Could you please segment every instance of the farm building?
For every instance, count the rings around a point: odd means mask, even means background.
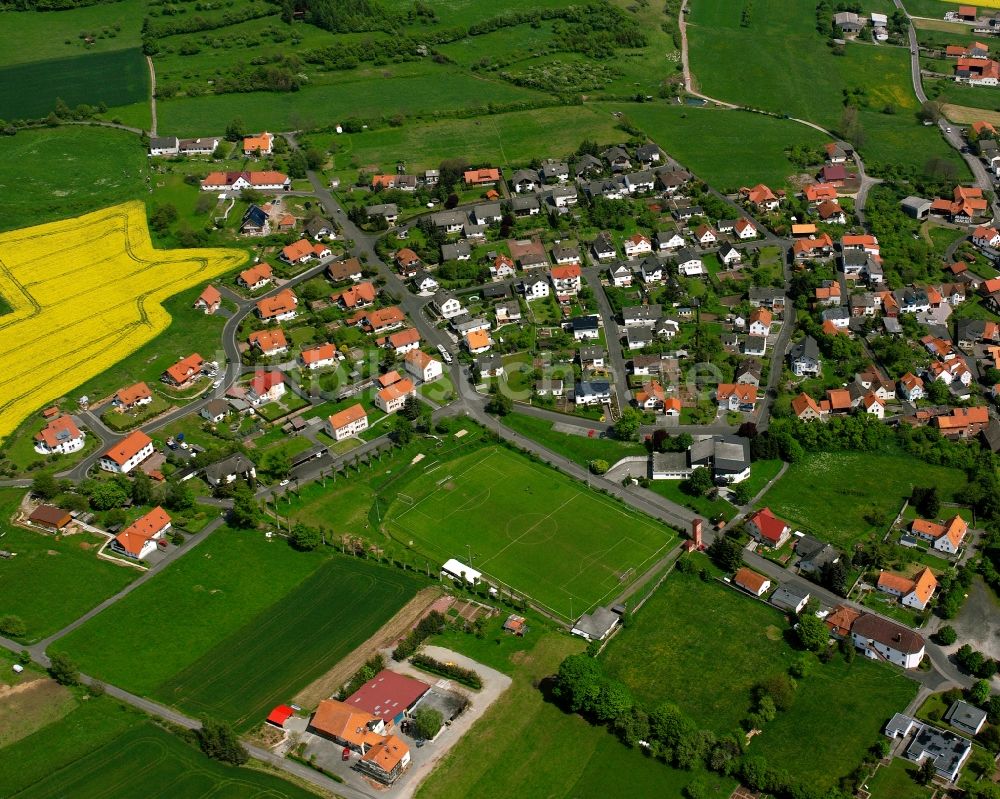
[[[345,700],[345,704],[354,711],[363,711],[383,721],[391,729],[392,725],[397,725],[412,710],[431,687],[424,682],[385,669],[366,682],[355,692]]]
[[[57,507],[51,505],[41,504],[29,515],[28,520],[32,525],[54,532],[60,531],[72,522],[72,517],[69,512]]]

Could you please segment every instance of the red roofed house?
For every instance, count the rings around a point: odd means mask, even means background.
[[[273,278],[273,270],[270,264],[262,262],[240,273],[237,279],[237,283],[250,290],[258,290],[269,284]]]
[[[304,367],[311,370],[322,368],[333,365],[337,359],[337,354],[335,346],[331,343],[325,343],[307,349],[303,349],[300,355],[300,360]]]
[[[750,515],[747,519],[746,526],[751,535],[760,542],[776,549],[781,547],[790,537],[791,530],[787,523],[775,516],[769,508],[765,507]]]
[[[636,391],[634,397],[637,407],[641,410],[657,411],[663,408],[666,400],[665,391],[661,383],[656,380],[652,380]]]
[[[416,390],[411,380],[405,378],[382,389],[375,394],[374,403],[379,409],[386,413],[393,413],[401,409],[405,404],[408,398],[416,396]]]
[[[681,415],[682,407],[682,403],[680,399],[676,397],[665,398],[663,410],[664,415],[670,417],[678,417]]]
[[[555,266],[550,271],[550,276],[553,286],[555,292],[558,297],[564,297],[575,296],[579,291],[581,287],[581,267],[577,264],[569,264],[562,266]]]
[[[822,167],[821,176],[823,182],[835,187],[842,187],[847,178],[846,167],[842,164],[829,164]]]
[[[913,579],[908,578],[888,571],[880,572],[877,587],[879,591],[898,597],[903,605],[920,610],[925,610],[934,593],[938,583],[930,568],[925,568]]]
[[[356,435],[368,428],[367,414],[362,405],[358,403],[328,417],[326,428],[327,433],[337,441]]]
[[[762,596],[771,586],[770,580],[746,567],[740,567],[736,572],[732,580],[734,584],[757,597]]]
[[[288,345],[284,332],[280,327],[272,330],[262,330],[251,333],[248,339],[250,345],[259,349],[262,354],[266,357],[270,357],[281,354],[286,353],[288,349]]]
[[[716,391],[719,410],[737,411],[742,410],[752,410],[757,400],[758,387],[753,384],[719,384]]]
[[[812,206],[828,200],[836,200],[838,194],[836,188],[830,184],[824,183],[806,185],[803,190],[803,196]]]
[[[362,757],[358,764],[358,768],[381,782],[390,785],[399,777],[410,763],[411,757],[408,747],[401,739],[394,735],[389,735],[374,745]]]
[[[121,389],[116,393],[113,399],[113,404],[116,409],[123,412],[139,406],[151,403],[153,398],[151,391],[145,382],[139,382],[129,387]]]
[[[464,172],[464,181],[467,186],[491,186],[497,183],[500,179],[500,169],[490,168],[483,169],[469,170]]]
[[[163,381],[177,388],[184,388],[190,385],[202,375],[204,360],[198,353],[194,353],[180,360],[165,371],[162,378]]]
[[[256,304],[257,316],[264,321],[280,322],[293,319],[297,314],[297,307],[298,301],[294,292],[287,288],[282,290],[273,296],[260,299]]]
[[[746,217],[738,219],[734,226],[734,231],[740,240],[745,240],[757,238],[758,231],[754,223]]]
[[[384,333],[403,326],[405,322],[405,315],[396,305],[370,312],[363,312],[350,319],[350,324],[360,324],[368,333]]]
[[[354,710],[366,712],[381,719],[388,725],[398,724],[429,690],[430,686],[419,680],[384,669],[362,686],[345,700],[345,704]]]
[[[232,171],[230,172],[212,172],[201,183],[201,190],[206,191],[240,191],[250,188],[260,191],[288,191],[291,187],[291,179],[282,173],[274,171],[251,172],[245,171]]]
[[[248,386],[246,393],[247,400],[253,405],[257,406],[278,400],[285,392],[284,378],[281,372],[258,370]]]
[[[803,392],[794,398],[791,404],[793,412],[797,418],[803,421],[807,421],[818,420],[822,421],[826,419],[827,411],[809,395]]]
[[[213,286],[207,285],[199,297],[194,304],[194,309],[203,309],[206,314],[210,315],[215,313],[221,305],[221,293]]]
[[[417,348],[407,353],[404,360],[406,371],[423,382],[432,382],[443,375],[443,364]]]
[[[43,429],[34,436],[34,449],[37,453],[45,455],[52,454],[68,454],[78,451],[83,448],[85,441],[85,435],[79,429],[70,415],[61,415],[49,421]]]
[[[292,264],[297,264],[306,262],[312,260],[316,255],[312,243],[307,239],[300,239],[284,247],[281,252],[280,258],[287,263]]]
[[[765,336],[769,335],[772,322],[772,314],[767,308],[756,308],[749,318],[748,333],[753,336]]]
[[[974,244],[983,247],[991,247],[995,248],[1000,245],[1000,233],[994,227],[980,226],[973,231],[972,238]]]
[[[487,351],[491,348],[493,343],[488,330],[474,330],[467,333],[465,337],[465,345],[469,352],[474,355],[482,353]]]
[[[375,301],[376,297],[376,290],[374,284],[369,281],[363,281],[341,292],[332,294],[331,300],[338,303],[347,310],[364,307]]]
[[[776,211],[780,204],[778,197],[770,188],[762,184],[758,184],[750,189],[744,188],[739,191],[746,199],[750,203],[754,205],[758,210],[767,211]]]
[[[244,137],[243,142],[243,151],[245,156],[258,155],[272,155],[274,135],[266,131],[258,135]]]
[[[124,474],[128,473],[154,453],[153,441],[142,430],[136,430],[116,444],[111,446],[99,459],[99,467],[110,472]]]
[[[944,437],[966,439],[974,437],[989,424],[988,408],[981,406],[965,408],[954,408],[951,414],[935,416],[932,421],[933,425],[938,428]]]
[[[286,705],[279,705],[274,708],[266,718],[266,723],[270,724],[278,728],[283,728],[286,721],[294,715],[294,710],[290,707]]]
[[[391,334],[387,337],[385,346],[390,349],[393,349],[397,356],[402,356],[419,348],[421,339],[418,331],[414,328],[408,328]]]
[[[960,548],[968,530],[968,524],[962,517],[956,514],[944,525],[922,519],[915,519],[911,524],[911,531],[915,536],[931,543],[935,549],[950,554],[956,554]]]
[[[362,755],[382,740],[385,736],[386,729],[384,721],[370,713],[360,709],[356,710],[345,703],[332,699],[327,699],[320,702],[309,724],[308,731],[325,737]]]
[[[110,544],[111,549],[127,557],[139,560],[143,560],[156,549],[156,542],[171,528],[171,519],[162,507],[157,506],[148,513],[138,519],[114,538]]]

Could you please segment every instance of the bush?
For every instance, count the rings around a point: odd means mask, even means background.
[[[596,459],[590,461],[588,465],[591,472],[597,475],[603,475],[608,471],[609,465],[607,461],[602,459]]]
[[[27,631],[26,625],[21,618],[13,614],[6,614],[0,618],[0,633],[8,637],[20,637],[25,635]]]
[[[242,765],[248,761],[249,755],[240,742],[238,737],[231,727],[224,723],[206,719],[202,723],[202,727],[196,731],[197,740],[201,749],[205,755],[213,759],[233,765]]]
[[[446,677],[474,689],[482,688],[482,680],[476,672],[453,664],[448,664],[422,654],[416,654],[409,661],[415,666],[431,673]]]
[[[442,714],[437,710],[429,708],[420,708],[413,715],[413,720],[414,731],[418,737],[426,739],[433,739],[441,729],[443,722]]]
[[[430,636],[439,632],[444,628],[446,621],[445,617],[439,611],[430,611],[416,626],[396,647],[392,654],[393,659],[398,662],[404,660],[412,655],[423,641]]]
[[[49,672],[53,679],[60,684],[70,686],[78,685],[80,681],[80,677],[78,669],[74,661],[66,653],[55,653],[50,656],[50,661]]]
[[[948,646],[954,644],[957,639],[957,634],[953,627],[947,625],[942,627],[932,636],[936,643],[943,646]]]

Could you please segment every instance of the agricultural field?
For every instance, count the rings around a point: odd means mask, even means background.
[[[146,191],[147,158],[137,136],[123,131],[85,126],[65,126],[20,131],[14,137],[0,136],[0,189],[4,197],[4,213],[0,219],[0,230],[21,228],[88,212],[136,198]]]
[[[835,130],[841,124],[845,90],[857,94],[865,143],[860,147],[863,156],[875,165],[902,163],[921,170],[930,157],[946,157],[960,167],[961,160],[934,129],[922,131],[915,115],[919,105],[912,90],[908,51],[904,48],[849,43],[843,56],[833,55],[826,38],[817,32],[814,9],[789,0],[766,0],[753,6],[750,25],[741,25],[742,5],[723,0],[700,0],[692,5],[688,30],[691,68],[701,91],[713,97],[802,118]],[[866,9],[892,14],[892,3],[882,1]],[[872,73],[882,76],[876,83],[869,80]],[[739,58],[738,68],[732,59]]]
[[[168,703],[183,708],[200,717],[205,715],[229,721],[243,729],[256,728],[274,705],[289,699],[295,692],[318,677],[371,636],[414,596],[425,581],[412,575],[357,560],[338,558],[329,560],[292,591],[156,690],[154,696]]]
[[[289,697],[370,636],[416,593],[423,581],[413,576],[362,561],[293,551],[283,540],[221,528],[197,549],[133,593],[59,642],[59,648],[72,653],[86,672],[198,715],[207,713],[245,727],[256,726],[263,711]],[[149,624],[155,616],[161,623]]]
[[[936,485],[943,501],[952,501],[966,484],[965,475],[960,470],[923,463],[906,455],[845,452],[833,453],[810,453],[799,462],[792,464],[783,476],[760,501],[758,505],[770,507],[775,514],[789,522],[793,529],[812,534],[842,549],[849,549],[876,534],[881,535],[895,517],[914,486]],[[870,480],[873,474],[880,476],[877,482]]]
[[[181,799],[210,796],[220,799],[251,797],[269,797],[275,799],[303,799],[316,797],[312,792],[267,773],[230,766],[208,759],[190,744],[136,714],[105,707],[105,714],[126,716],[118,722],[130,721],[127,728],[109,740],[107,734],[102,735],[73,759],[63,757],[65,746],[55,735],[69,723],[73,716],[40,732],[38,741],[32,735],[22,743],[47,741],[53,747],[42,750],[49,758],[49,767],[43,772],[37,772],[35,781],[16,780],[25,787],[18,796],[40,799],[70,796],[77,797],[137,796],[160,793]],[[21,747],[9,749],[13,756]],[[110,704],[111,700],[101,699],[100,704]],[[8,759],[9,763],[21,763],[16,759]]]
[[[115,594],[138,576],[138,571],[96,558],[95,552],[104,539],[88,534],[55,537],[17,527],[9,523],[23,495],[23,489],[0,488],[0,531],[3,535],[1,549],[17,553],[14,558],[0,560],[0,608],[22,619],[27,629],[23,642],[33,643],[62,628],[108,597]],[[35,586],[37,590],[25,591],[25,585]]]
[[[598,604],[611,600],[672,546],[677,536],[666,527],[633,512],[514,452],[494,448],[476,451],[454,460],[432,461],[395,487],[395,498],[385,515],[385,526],[394,537],[430,557],[443,561],[454,556],[466,563],[471,553],[473,567],[523,592],[565,618],[574,618]]]
[[[703,582],[698,576],[674,572],[635,616],[631,625],[611,641],[602,656],[606,672],[628,684],[638,701],[649,708],[665,700],[675,703],[699,725],[721,734],[735,730],[750,708],[752,686],[762,678],[785,671],[800,655],[783,640],[787,624],[780,612],[716,581]],[[814,660],[806,676],[800,679],[792,706],[765,725],[763,732],[754,738],[749,750],[817,785],[832,784],[859,763],[889,717],[911,701],[917,686],[892,668],[858,659],[849,665],[839,657],[824,665]],[[801,749],[802,730],[809,728],[818,745]],[[686,608],[683,614],[673,612],[679,607]]]
[[[131,104],[148,98],[150,90],[150,77],[145,59],[139,48],[83,55],[0,67],[0,119],[41,119],[54,111],[60,99],[71,109],[83,104],[95,106],[102,105],[111,107]]]
[[[604,799],[609,796],[682,797],[684,788],[694,782],[703,783],[709,797],[726,799],[735,787],[737,782],[699,771],[680,771],[625,747],[603,728],[597,728],[545,701],[536,684],[556,671],[562,658],[582,650],[582,643],[567,636],[533,629],[523,643],[529,650],[516,661],[511,688],[488,710],[482,721],[466,733],[421,786],[416,795],[418,799],[462,799],[473,795],[542,796],[554,799]],[[459,642],[447,642],[462,652],[474,656]]]
[[[60,396],[124,358],[168,327],[171,318],[161,304],[165,298],[237,267],[246,257],[241,251],[219,249],[158,251],[151,248],[143,204],[132,202],[83,216],[0,235],[0,292],[14,309],[0,321],[4,336],[23,345],[0,356],[0,393],[6,397],[0,407],[0,436],[8,436],[30,412]],[[53,253],[73,252],[73,264],[52,257]]]

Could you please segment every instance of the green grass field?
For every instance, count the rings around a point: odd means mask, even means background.
[[[14,558],[0,560],[0,605],[5,613],[17,615],[24,621],[28,631],[24,641],[32,643],[60,629],[106,598],[116,593],[139,575],[135,570],[99,560],[95,554],[103,539],[89,534],[55,537],[13,526],[9,522],[23,494],[23,489],[2,488],[0,492],[0,548],[17,554]]]
[[[515,412],[503,418],[504,425],[536,441],[549,449],[582,465],[586,466],[589,461],[602,458],[612,465],[625,456],[646,455],[645,445],[633,442],[624,442],[609,438],[568,435],[554,430],[551,422],[524,414]]]
[[[292,591],[221,642],[186,669],[158,688],[154,695],[166,702],[186,709],[199,717],[205,715],[230,721],[245,729],[258,726],[274,705],[288,700],[300,688],[310,683],[371,636],[407,602],[426,581],[404,572],[380,567],[364,561],[336,558],[324,564]]]
[[[624,113],[632,122],[665,150],[704,180],[721,190],[735,190],[748,183],[764,182],[774,186],[786,185],[790,176],[802,172],[785,155],[786,148],[801,145],[818,148],[828,140],[820,132],[795,122],[752,113],[704,108],[645,103],[630,106],[616,105],[613,109]]]
[[[919,106],[910,83],[909,52],[904,48],[851,43],[842,57],[832,54],[825,37],[817,33],[814,7],[788,0],[764,0],[753,5],[750,26],[741,26],[742,5],[724,0],[703,0],[692,5],[688,31],[691,67],[701,91],[713,97],[802,118],[835,130],[841,123],[845,90],[864,90],[861,121],[865,136],[860,148],[865,158],[879,164],[904,163],[921,169],[930,157],[944,157],[960,165],[960,160],[936,130],[921,131],[915,114]],[[868,10],[892,11],[891,3],[882,2]],[[880,81],[870,81],[871,74],[879,74]],[[891,106],[891,115],[882,111]]]
[[[872,796],[876,799],[930,799],[935,793],[934,788],[927,786],[921,786],[917,781],[918,767],[896,757],[888,767],[881,765],[875,775],[869,779],[867,784]]]
[[[412,539],[414,548],[442,562],[452,556],[467,563],[470,549],[474,568],[509,585],[566,618],[573,618],[598,604],[611,600],[667,550],[677,537],[667,528],[629,511],[558,474],[515,453],[500,448],[477,451],[452,461],[430,462],[420,474],[397,489],[412,502],[397,498],[385,516],[386,525],[404,544]]]
[[[625,681],[639,701],[649,708],[665,700],[675,703],[700,725],[720,734],[735,730],[750,708],[752,686],[761,679],[786,670],[799,655],[783,640],[787,624],[780,612],[716,581],[702,582],[697,576],[673,573],[634,617],[631,625],[612,640],[602,656],[606,673]],[[893,668],[857,659],[850,665],[838,657],[826,665],[814,661],[810,673],[800,680],[792,706],[765,725],[763,732],[754,738],[748,751],[817,785],[832,784],[855,767],[878,736],[886,720],[911,700],[917,687]],[[816,745],[801,747],[802,730],[808,728]]]
[[[417,799],[462,799],[477,795],[543,797],[551,799],[603,799],[620,796],[680,798],[686,785],[702,780],[711,799],[726,799],[735,787],[735,781],[699,771],[678,771],[621,744],[608,732],[545,702],[535,683],[555,672],[561,659],[583,648],[580,642],[563,635],[532,631],[524,642],[530,649],[517,661],[511,688],[489,709],[481,723],[464,735],[417,791]],[[459,641],[453,645],[465,654],[466,650]]]
[[[298,799],[317,795],[271,774],[229,766],[207,758],[191,745],[150,722],[143,722],[129,729],[110,742],[89,752],[82,758],[50,773],[18,795],[27,799],[54,799],[70,796],[80,799],[158,794],[183,799],[210,797],[214,799],[246,799],[252,797],[275,799]]]
[[[77,215],[142,196],[145,192],[146,157],[137,137],[122,131],[81,126],[19,131],[15,137],[0,137],[0,189],[4,197],[4,213],[0,221],[0,230],[16,229]]]
[[[81,104],[115,106],[134,103],[149,97],[149,75],[147,65],[140,49],[132,49],[80,55],[68,58],[39,61],[0,68],[0,116],[7,119],[42,118],[54,110],[59,98],[72,109]]]
[[[850,547],[876,533],[882,535],[916,485],[936,485],[943,500],[950,501],[966,484],[965,476],[960,470],[926,464],[906,455],[880,455],[868,453],[839,452],[809,454],[800,462],[791,465],[784,475],[759,502],[760,506],[767,506],[795,529],[810,533],[841,548]],[[871,509],[878,509],[884,518],[884,524],[873,526],[865,517]]]
[[[87,673],[199,715],[208,714],[248,728],[257,725],[270,707],[288,698],[365,640],[413,596],[422,582],[417,577],[369,563],[338,557],[326,559],[322,553],[296,553],[283,540],[221,528],[194,551],[104,613],[59,642],[59,648],[73,653]]]
[[[56,12],[16,11],[0,11],[0,66],[86,54],[94,54],[137,47],[140,43],[140,31],[147,0],[118,0],[118,2],[98,4]],[[91,34],[95,39],[87,44],[80,34]]]

